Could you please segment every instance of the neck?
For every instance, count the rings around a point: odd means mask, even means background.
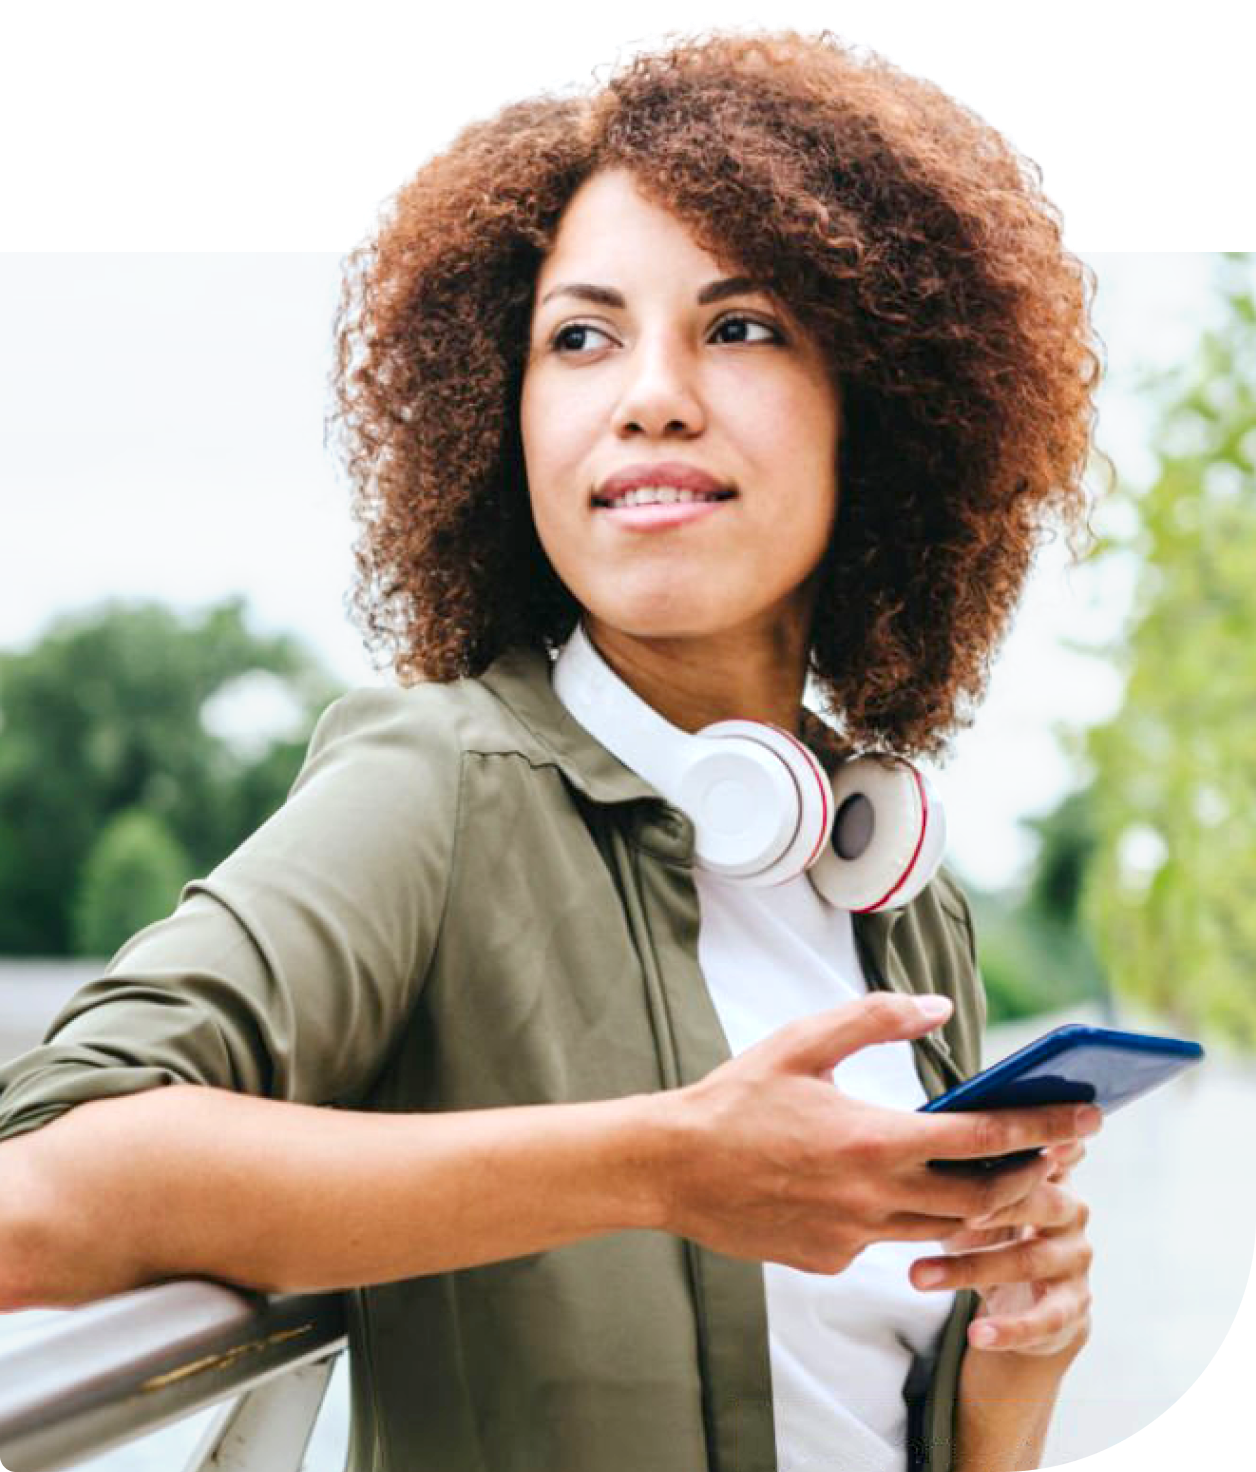
[[[807,624],[800,619],[754,630],[738,629],[700,637],[655,638],[635,636],[608,626],[587,613],[583,618],[590,639],[609,666],[631,689],[674,726],[691,733],[722,719],[747,719],[768,722],[799,735],[807,658]]]

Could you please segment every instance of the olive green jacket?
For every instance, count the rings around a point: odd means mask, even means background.
[[[186,1080],[286,1100],[373,1111],[429,1111],[599,1099],[681,1086],[703,1077],[731,1054],[699,967],[691,824],[570,717],[552,692],[545,654],[513,650],[473,680],[351,692],[324,712],[286,804],[210,875],[187,885],[174,915],[140,932],[60,1011],[41,1046],[0,1068],[0,1138],[35,1128],[87,1100]],[[348,1292],[352,1411],[350,1472],[770,1472],[776,1465],[763,1267],[658,1230],[626,1230],[503,1261]],[[944,1029],[912,1044],[918,1073],[930,1097],[979,1069],[984,1006],[965,898],[944,874],[902,912],[856,917],[856,936],[870,986],[950,994],[956,1009]],[[961,1291],[933,1358],[916,1360],[904,1389],[912,1419],[905,1465],[949,1472],[957,1378],[976,1295]]]

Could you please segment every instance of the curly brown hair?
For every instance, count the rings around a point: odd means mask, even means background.
[[[580,610],[545,558],[532,524],[518,421],[535,279],[569,198],[595,170],[625,166],[642,192],[680,219],[703,248],[765,284],[816,335],[840,378],[844,403],[837,524],[822,565],[809,667],[826,709],[857,748],[936,756],[971,718],[1042,537],[1057,522],[1073,537],[1085,523],[1094,393],[1103,369],[1089,317],[1095,274],[1062,246],[1059,211],[1040,192],[1041,171],[987,124],[932,84],[822,33],[713,31],[632,58],[586,95],[531,97],[466,127],[395,195],[374,238],[348,256],[336,322],[335,408],[329,424],[340,436],[360,530],[350,607],[367,644],[405,683],[475,674],[514,643],[553,649],[568,635]]]

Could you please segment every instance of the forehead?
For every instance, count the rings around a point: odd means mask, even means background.
[[[643,194],[627,168],[602,169],[583,181],[568,202],[533,286],[533,323],[544,313],[559,312],[573,300],[563,289],[574,284],[610,289],[605,298],[619,305],[647,298],[706,302],[759,294],[768,299],[814,357],[816,370],[836,381],[836,368],[792,306],[769,285],[749,281],[736,256],[708,252],[675,213]],[[717,283],[737,289],[721,291]]]
[[[686,225],[665,207],[645,197],[626,168],[601,170],[584,181],[572,196],[560,218],[553,244],[541,267],[538,282],[547,282],[572,264],[646,275],[665,261],[671,270],[709,276],[736,266],[736,261],[714,256],[697,242]]]

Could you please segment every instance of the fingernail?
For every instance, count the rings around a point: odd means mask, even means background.
[[[992,1325],[981,1323],[972,1326],[970,1341],[978,1347],[988,1347],[997,1341],[998,1335],[997,1331]]]
[[[928,995],[915,998],[916,1005],[920,1013],[929,1020],[939,1020],[948,1015],[952,1009],[952,1005],[949,999],[938,995]]]
[[[945,1269],[937,1265],[930,1265],[918,1270],[916,1275],[918,1283],[923,1287],[934,1287],[940,1285],[946,1277]]]
[[[1103,1119],[1101,1110],[1092,1105],[1086,1105],[1077,1110],[1075,1116],[1075,1123],[1078,1134],[1089,1135],[1098,1131],[1102,1125]]]

